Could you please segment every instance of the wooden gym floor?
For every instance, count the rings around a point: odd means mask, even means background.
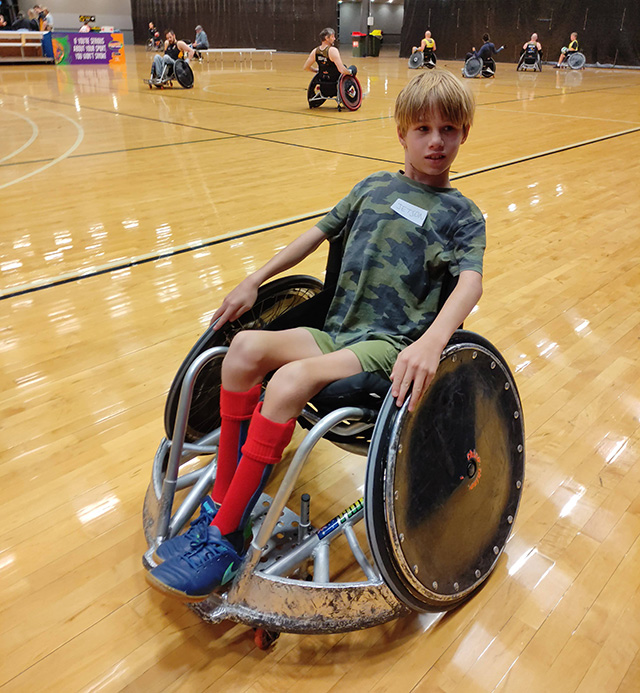
[[[637,691],[640,687],[640,201],[640,73],[628,70],[515,72],[515,65],[499,64],[496,79],[471,82],[479,104],[475,126],[455,165],[457,186],[487,213],[488,231],[484,297],[466,325],[493,341],[513,367],[523,400],[527,438],[526,484],[515,531],[495,572],[479,595],[431,628],[420,614],[370,630],[331,636],[283,635],[269,653],[255,649],[249,628],[231,623],[207,626],[183,605],[151,592],[143,578],[141,508],[155,449],[161,438],[164,396],[179,363],[229,288],[303,230],[370,171],[399,168],[403,159],[392,119],[394,98],[413,73],[394,55],[356,61],[366,97],[358,113],[337,112],[334,102],[310,112],[304,94],[311,75],[300,71],[304,56],[280,54],[269,64],[195,64],[195,89],[149,90],[144,83],[152,54],[128,48],[126,70],[7,65],[0,72],[0,176],[2,231],[0,238],[0,683],[5,691],[291,691],[303,686],[309,691]],[[299,490],[312,494],[312,521],[319,526],[362,494],[364,460],[325,443],[309,463]],[[321,252],[297,271],[319,275],[325,262]],[[440,61],[458,74],[462,64]]]

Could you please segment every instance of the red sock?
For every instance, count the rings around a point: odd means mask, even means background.
[[[211,496],[216,504],[220,505],[224,499],[227,491],[235,473],[241,453],[241,447],[244,442],[241,435],[243,425],[250,420],[261,395],[261,383],[244,392],[236,392],[228,391],[221,387],[220,398],[221,430],[218,449],[216,478]]]
[[[283,424],[272,421],[261,414],[262,402],[255,409],[250,423],[246,442],[242,448],[242,457],[224,500],[212,524],[218,527],[223,535],[236,531],[245,524],[267,480],[272,465],[280,461],[282,454],[292,437],[296,419],[291,419]]]

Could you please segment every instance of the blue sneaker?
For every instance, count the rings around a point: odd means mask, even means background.
[[[147,579],[152,587],[166,594],[192,602],[202,601],[216,588],[229,582],[235,577],[242,563],[242,559],[230,543],[223,537],[217,527],[209,526],[205,533],[200,533],[198,539],[191,542],[190,549],[184,554],[169,559],[146,573]]]
[[[171,558],[183,555],[191,549],[193,541],[199,542],[201,536],[205,535],[207,528],[213,520],[217,512],[217,508],[212,499],[208,497],[202,502],[200,513],[189,525],[189,529],[185,532],[161,543],[156,549],[152,557],[154,562],[158,565]]]

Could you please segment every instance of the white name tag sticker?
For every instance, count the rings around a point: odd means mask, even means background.
[[[397,199],[391,206],[391,209],[404,218],[418,226],[422,226],[428,214],[428,211],[414,205],[401,199]]]

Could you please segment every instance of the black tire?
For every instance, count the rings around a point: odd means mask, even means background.
[[[323,284],[314,277],[299,275],[274,280],[260,288],[256,302],[252,308],[235,321],[226,324],[215,332],[211,327],[198,339],[179,368],[170,387],[165,406],[164,422],[167,439],[172,439],[181,386],[185,375],[192,362],[203,352],[217,346],[228,346],[235,335],[241,330],[256,329],[263,329],[289,310],[320,292]],[[221,383],[222,356],[213,360],[206,365],[196,379],[185,437],[186,442],[194,442],[214,430],[220,425],[219,408],[219,394]]]
[[[315,75],[311,81],[308,88],[307,92],[307,96],[309,108],[317,108],[323,104],[327,100],[322,95],[319,89],[316,92],[316,86],[320,87],[320,79],[319,75]]]
[[[177,59],[173,67],[175,78],[181,86],[186,89],[191,89],[194,85],[194,74],[189,64],[184,59]]]
[[[485,60],[482,66],[482,76],[485,78],[490,78],[495,76],[496,68],[496,64],[493,58],[489,58]]]

